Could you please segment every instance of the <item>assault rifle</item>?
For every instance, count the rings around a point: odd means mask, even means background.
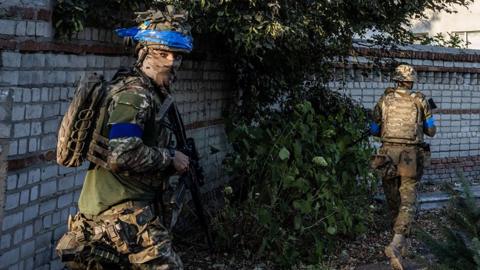
[[[196,214],[199,220],[201,226],[205,234],[208,246],[211,252],[213,251],[213,241],[209,230],[207,218],[205,215],[201,199],[199,188],[204,182],[203,170],[198,162],[199,159],[193,138],[187,138],[184,125],[178,109],[173,102],[168,110],[168,118],[175,135],[176,141],[176,150],[183,153],[189,157],[190,161],[188,170],[180,176],[178,184],[169,202],[172,207],[172,217],[170,227],[173,228],[177,221],[184,204],[187,190],[189,190],[191,195],[192,201],[194,205]]]
[[[429,100],[427,101],[429,105],[432,110],[435,109],[437,109],[437,105],[436,104],[432,98],[429,98],[431,99],[427,99]]]

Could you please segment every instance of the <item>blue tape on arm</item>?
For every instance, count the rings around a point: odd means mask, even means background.
[[[435,120],[433,116],[430,117],[424,121],[424,127],[427,128],[431,128],[435,127]]]
[[[117,124],[113,124],[110,129],[109,135],[109,139],[125,138],[132,137],[137,137],[141,138],[143,135],[143,131],[139,125],[130,123],[119,123]]]
[[[370,125],[370,133],[373,135],[378,135],[380,132],[380,127],[377,123],[373,122],[371,122]]]

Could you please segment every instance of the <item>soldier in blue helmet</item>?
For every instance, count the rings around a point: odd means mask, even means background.
[[[156,196],[162,192],[169,177],[175,173],[180,174],[188,170],[189,160],[183,153],[168,148],[171,138],[171,133],[162,122],[158,114],[182,61],[182,55],[192,51],[192,39],[186,13],[178,12],[170,5],[163,11],[148,11],[139,14],[137,21],[142,24],[138,27],[116,30],[118,35],[133,40],[136,44],[137,63],[129,72],[119,72],[108,85],[108,97],[102,108],[95,132],[101,137],[106,138],[107,147],[99,159],[106,162],[91,165],[86,176],[79,200],[79,212],[73,217],[69,217],[68,232],[59,240],[56,250],[69,269],[183,269],[182,261],[172,248],[172,239],[169,231],[162,223],[159,217],[158,208],[154,206]]]

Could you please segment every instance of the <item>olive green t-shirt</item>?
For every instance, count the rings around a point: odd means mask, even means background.
[[[89,170],[87,173],[80,197],[79,202],[79,208],[81,213],[92,215],[96,215],[112,206],[127,200],[153,200],[155,196],[155,192],[151,189],[149,190],[145,190],[134,185],[130,185],[121,182],[111,173],[107,170],[101,167],[97,168],[99,169]]]
[[[158,93],[150,89],[143,80],[135,78],[125,85],[125,80],[120,80],[118,84],[114,84],[110,87],[124,87],[125,89],[113,95],[104,119],[98,119],[106,123],[101,131],[102,135],[109,138],[109,152],[107,160],[108,170],[99,166],[88,170],[79,200],[79,209],[81,213],[93,215],[97,215],[112,206],[126,201],[137,200],[148,201],[154,199],[155,193],[163,188],[164,182],[168,179],[171,162],[169,151],[165,148],[169,143],[171,134],[162,124],[163,120],[158,117],[158,109],[161,104],[161,99]]]

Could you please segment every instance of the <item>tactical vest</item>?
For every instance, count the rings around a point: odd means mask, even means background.
[[[420,100],[416,93],[402,93],[398,91],[388,91],[384,97],[382,109],[382,121],[381,138],[383,142],[411,144],[419,144],[423,142],[423,124]]]
[[[106,123],[108,114],[108,110],[113,96],[127,89],[127,86],[132,88],[131,84],[134,84],[139,79],[134,77],[129,77],[125,74],[119,73],[112,81],[107,88],[107,93],[99,109],[98,116],[95,127],[93,131],[92,140],[90,141],[86,158],[91,162],[106,169],[110,169],[107,162],[107,159],[110,153],[109,148],[108,131]],[[117,81],[122,80],[121,86]]]
[[[68,109],[63,118],[59,128],[57,147],[57,163],[67,167],[77,167],[87,160],[108,169],[106,159],[109,153],[108,146],[108,139],[103,129],[107,110],[113,95],[117,94],[125,89],[117,86],[116,81],[123,78],[127,75],[127,71],[119,71],[109,85],[103,79],[103,77],[93,73],[83,78],[79,83],[75,91],[74,97],[70,104]],[[133,80],[134,78],[128,76],[124,85],[129,83],[128,79]]]

